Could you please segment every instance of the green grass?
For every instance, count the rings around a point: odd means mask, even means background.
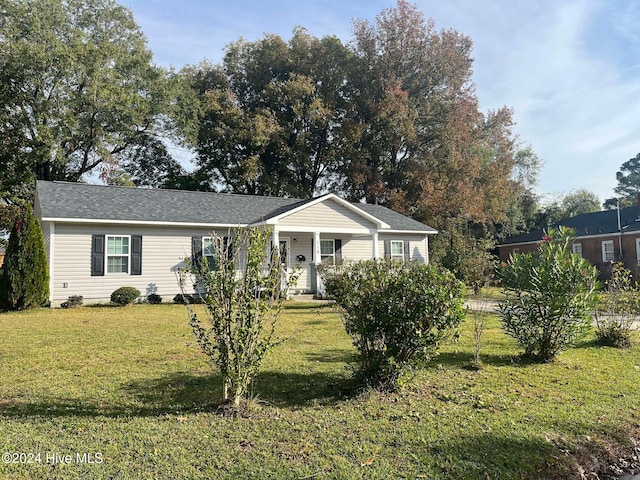
[[[272,351],[254,385],[255,408],[249,417],[224,418],[214,412],[221,397],[220,379],[194,343],[184,307],[171,305],[44,310],[0,315],[0,366],[0,452],[41,453],[41,461],[23,465],[0,463],[0,477],[12,479],[68,478],[75,479],[321,478],[352,479],[369,478],[494,479],[579,478],[574,463],[616,446],[626,447],[629,436],[638,433],[640,418],[640,347],[624,350],[597,347],[589,340],[562,353],[554,364],[529,365],[519,362],[516,345],[500,332],[496,318],[489,319],[483,350],[484,368],[471,370],[473,346],[467,323],[463,327],[460,342],[443,347],[442,354],[409,382],[402,394],[353,394],[348,365],[356,356],[337,316],[330,308],[295,303],[286,311],[277,331],[283,342]],[[77,464],[75,453],[101,453],[101,464]],[[72,455],[72,464],[51,464],[52,454]]]

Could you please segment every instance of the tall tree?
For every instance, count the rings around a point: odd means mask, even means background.
[[[121,162],[129,160],[142,140],[172,137],[179,142],[176,130],[178,116],[189,109],[178,110],[176,96],[179,85],[178,76],[154,66],[143,34],[135,22],[130,11],[111,0],[0,0],[0,148],[0,166],[5,174],[0,181],[0,197],[9,202],[31,197],[34,179],[78,181],[86,174],[118,168]]]
[[[10,235],[5,261],[0,272],[0,308],[19,310],[43,306],[48,300],[49,292],[49,274],[43,234],[39,223],[33,214],[31,207],[27,206],[22,213],[16,220]]]
[[[623,163],[616,175],[616,179],[618,183],[614,190],[616,197],[606,199],[603,206],[606,209],[616,208],[619,200],[620,207],[624,207],[636,204],[638,196],[640,192],[640,152],[636,156]]]
[[[202,178],[207,178],[210,189],[220,185],[223,189],[244,193],[310,197],[323,188],[328,174],[341,156],[341,129],[345,106],[344,90],[346,65],[350,54],[347,48],[335,37],[315,38],[301,28],[296,28],[289,43],[276,35],[268,35],[252,43],[241,39],[229,45],[222,66],[215,66],[205,63],[185,69],[184,73],[191,81],[201,100],[203,117],[198,138],[198,166]]]
[[[577,189],[564,196],[561,203],[561,207],[563,212],[563,217],[567,218],[582,214],[596,212],[600,211],[600,200],[596,194],[585,189]]]
[[[523,183],[516,178],[520,160],[523,170],[535,171],[537,165],[530,162],[531,156],[519,155],[519,141],[512,132],[512,111],[506,108],[484,114],[480,112],[472,80],[471,39],[454,30],[437,31],[432,20],[427,20],[414,4],[399,0],[396,7],[383,10],[374,24],[364,20],[356,20],[354,31],[355,60],[350,79],[352,106],[349,117],[352,149],[343,167],[342,190],[353,200],[364,198],[371,203],[381,203],[438,226],[444,223],[446,218],[463,217],[469,220],[495,222],[505,217],[510,199],[525,189]]]

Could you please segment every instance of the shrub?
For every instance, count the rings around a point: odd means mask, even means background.
[[[464,314],[462,307],[463,302],[464,284],[458,280],[447,270],[413,262],[405,265],[387,259],[356,262],[343,267],[334,273],[327,270],[322,273],[328,295],[334,298],[341,311],[343,323],[360,355],[360,375],[368,385],[384,390],[393,390],[398,388],[401,375],[411,366],[422,361],[427,361],[433,356],[444,339],[456,332]]]
[[[247,396],[250,385],[259,370],[262,360],[271,347],[275,325],[280,313],[288,284],[284,280],[285,272],[279,257],[278,249],[274,249],[270,258],[266,258],[267,246],[272,232],[255,228],[243,229],[239,228],[229,234],[233,244],[218,236],[212,234],[212,245],[215,269],[209,270],[209,262],[193,262],[187,260],[187,266],[181,273],[181,288],[190,280],[202,293],[194,297],[205,301],[204,315],[189,307],[190,324],[202,352],[210,358],[220,371],[223,381],[223,398],[231,410],[238,409]],[[242,265],[241,275],[236,270]],[[184,293],[182,299],[190,299]]]
[[[127,286],[121,287],[114,291],[111,295],[111,302],[118,305],[123,306],[128,305],[134,302],[140,295],[140,291],[134,287]]]
[[[62,303],[61,306],[63,308],[73,308],[78,307],[83,305],[83,296],[74,295],[69,297],[68,296],[68,300]]]
[[[556,354],[581,336],[590,326],[590,313],[596,301],[597,279],[597,269],[586,261],[570,251],[572,240],[572,230],[560,226],[559,230],[551,230],[544,237],[537,252],[513,255],[507,264],[502,267],[501,276],[505,299],[499,306],[505,332],[517,340],[524,349],[524,354],[532,360],[544,362],[552,360]]]
[[[595,311],[596,321],[596,335],[599,344],[621,348],[631,347],[631,334],[634,329],[633,324],[640,310],[640,292],[638,288],[638,283],[633,281],[631,271],[625,269],[623,262],[612,264],[611,278],[607,282],[607,290],[604,294],[601,306],[602,312]]]
[[[189,295],[184,295],[186,294],[179,293],[174,296],[173,301],[174,304],[185,304],[189,303]]]
[[[0,307],[15,310],[22,310],[45,305],[48,301],[49,293],[49,274],[43,234],[39,223],[33,214],[31,207],[27,207],[21,216],[16,219],[8,243],[0,281]]]
[[[150,304],[160,304],[162,301],[162,297],[159,295],[154,293],[150,293],[152,294],[147,295],[147,302]]]

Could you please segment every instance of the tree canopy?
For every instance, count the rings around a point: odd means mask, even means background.
[[[198,166],[201,179],[209,189],[218,186],[236,192],[258,194],[309,197],[326,187],[331,172],[335,171],[343,153],[344,119],[347,102],[345,94],[346,69],[351,53],[336,37],[315,38],[301,28],[296,28],[288,43],[276,35],[268,35],[252,43],[241,39],[229,44],[222,65],[213,65],[207,62],[183,70],[200,98],[203,112],[198,138]]]
[[[603,205],[606,208],[616,208],[619,200],[620,207],[632,206],[636,204],[638,195],[640,192],[640,152],[636,156],[623,163],[616,175],[616,179],[618,183],[614,190],[616,197],[606,199]]]
[[[298,27],[288,42],[273,34],[251,43],[242,39],[230,44],[221,66],[204,63],[183,70],[200,99],[202,112],[198,137],[198,188],[308,198],[323,191],[334,190],[353,200],[382,204],[436,226],[455,216],[483,222],[505,220],[510,204],[534,181],[540,163],[530,147],[522,144],[513,132],[512,111],[507,108],[481,113],[472,78],[471,39],[454,30],[436,30],[433,20],[427,20],[414,4],[399,0],[397,6],[381,11],[374,24],[364,20],[354,21],[353,41],[346,45],[334,37],[317,38]]]
[[[112,0],[31,0],[15,1],[1,0],[0,37],[0,166],[4,174],[0,180],[0,198],[9,203],[31,199],[35,179],[77,181],[87,174],[105,173],[127,167],[162,150],[165,138],[180,142],[176,128],[189,98],[183,95],[181,104],[177,100],[180,82],[178,76],[155,66],[144,36],[129,11]]]

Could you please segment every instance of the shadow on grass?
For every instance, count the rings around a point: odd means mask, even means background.
[[[307,374],[287,373],[276,371],[260,372],[254,383],[254,389],[260,398],[281,408],[293,408],[300,407],[314,403],[319,403],[325,405],[331,405],[349,396],[354,390],[354,382],[345,372],[344,376],[316,372]]]
[[[438,365],[444,365],[452,367],[467,368],[474,363],[474,357],[473,353],[467,352],[449,352],[438,354],[432,361],[427,364],[427,368],[433,369],[438,367]],[[500,366],[527,366],[536,363],[529,358],[518,355],[507,355],[481,354],[481,361],[483,365]]]
[[[330,309],[334,307],[334,303],[307,302],[296,302],[294,303],[288,303],[284,305],[284,310],[317,310],[324,309],[322,310]]]
[[[309,361],[327,363],[352,363],[358,361],[358,355],[355,351],[351,351],[340,349],[333,349],[331,350],[324,350],[318,353],[307,353],[305,358]]]
[[[564,459],[558,460],[561,455],[558,449],[543,438],[537,437],[506,436],[491,432],[468,435],[461,433],[448,441],[435,445],[428,445],[422,453],[426,456],[434,459],[436,463],[442,463],[442,478],[567,478],[559,474],[570,466]]]
[[[56,417],[76,416],[85,417],[141,417],[204,412],[215,412],[222,401],[222,381],[220,375],[194,375],[188,372],[179,372],[158,378],[141,380],[124,385],[117,401],[88,401],[82,398],[44,397],[26,400],[20,399],[14,401],[6,400],[0,402],[0,416],[11,417],[29,417],[33,416]],[[278,372],[261,372],[255,380],[252,395],[267,403],[283,408],[294,408],[317,402],[324,404],[334,403],[349,394],[352,389],[352,381],[345,377],[321,373],[302,374]]]

